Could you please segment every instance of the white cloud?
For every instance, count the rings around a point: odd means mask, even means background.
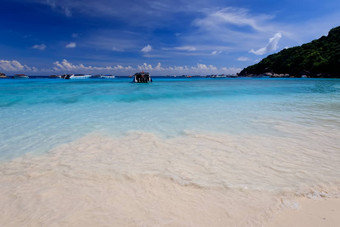
[[[70,8],[68,6],[61,4],[58,3],[61,1],[57,2],[54,0],[46,0],[44,1],[43,2],[43,3],[48,5],[52,8],[56,10],[60,11],[66,15],[67,17],[71,17],[72,15]]]
[[[196,47],[192,46],[181,46],[179,47],[175,47],[174,49],[178,50],[191,51],[195,51],[198,49]]]
[[[260,31],[264,30],[263,22],[273,17],[272,16],[266,15],[261,15],[255,16],[250,14],[247,9],[241,8],[232,7],[228,7],[214,12],[208,12],[205,18],[194,20],[194,25],[206,28],[207,29],[214,29],[223,25],[248,26],[255,30]]]
[[[218,55],[222,53],[222,51],[214,50],[216,51],[212,51],[211,54],[212,55]]]
[[[242,56],[236,59],[239,61],[249,61],[252,60],[247,57]]]
[[[76,43],[74,42],[72,42],[68,44],[64,47],[69,48],[75,48],[76,47]]]
[[[108,72],[114,70],[130,70],[133,68],[130,66],[125,66],[125,67],[120,65],[112,66],[87,66],[83,64],[79,64],[77,65],[73,64],[65,59],[64,59],[60,62],[58,61],[54,62],[54,66],[53,70],[56,71],[78,72],[95,71],[103,71]]]
[[[239,68],[232,68],[224,67],[220,68],[216,67],[216,66],[203,64],[199,63],[194,66],[173,66],[163,67],[159,62],[154,68],[151,64],[145,63],[141,64],[143,65],[138,65],[137,68],[140,71],[148,71],[156,74],[157,75],[180,75],[184,74],[189,75],[198,75],[219,74],[235,74],[241,71],[241,69]]]
[[[31,47],[34,49],[43,50],[45,50],[46,49],[46,45],[44,44],[39,44],[41,45],[37,44]]]
[[[112,47],[112,51],[121,52],[125,51],[121,48],[113,47]]]
[[[152,64],[146,63],[141,64],[134,67],[130,66],[125,66],[118,64],[114,66],[94,66],[82,64],[74,64],[65,59],[61,61],[57,61],[53,63],[54,67],[49,69],[47,68],[38,70],[36,67],[30,67],[26,65],[22,64],[16,60],[0,60],[0,70],[4,71],[13,72],[37,72],[50,73],[54,72],[63,73],[111,73],[123,75],[127,75],[132,74],[138,71],[148,71],[155,75],[180,75],[184,74],[189,75],[198,75],[221,74],[235,74],[242,70],[239,68],[233,68],[223,67],[219,68],[213,65],[210,65],[199,63],[193,66],[186,66],[188,65],[180,66],[176,65],[172,66],[163,66],[160,62],[153,66]]]
[[[0,60],[0,69],[2,69],[4,71],[14,72],[21,71],[29,71],[34,72],[38,71],[37,68],[33,67],[30,67],[26,65],[22,65],[19,61],[15,60]]]
[[[145,53],[147,53],[151,51],[152,50],[152,46],[148,44],[148,45],[142,48],[141,51]]]
[[[251,49],[250,52],[251,53],[258,55],[262,55],[267,53],[273,51],[277,50],[278,46],[278,43],[281,38],[282,38],[282,34],[280,33],[276,33],[273,37],[269,39],[269,41],[266,46],[257,50],[255,50]]]

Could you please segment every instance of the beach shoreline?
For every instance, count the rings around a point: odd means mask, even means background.
[[[72,142],[61,145],[47,153],[23,156],[11,161],[0,163],[0,208],[3,212],[0,216],[0,225],[5,226],[39,225],[78,226],[204,226],[277,226],[293,226],[296,219],[307,218],[311,215],[316,217],[327,218],[314,223],[339,223],[333,213],[339,210],[338,187],[325,184],[318,187],[301,188],[295,187],[279,190],[277,186],[291,183],[276,178],[272,168],[266,169],[266,176],[273,175],[265,183],[263,170],[257,173],[253,172],[259,167],[251,167],[252,172],[246,168],[244,173],[240,172],[245,167],[257,163],[265,164],[265,159],[271,150],[266,146],[257,149],[259,153],[249,149],[259,142],[261,137],[247,137],[247,141],[242,137],[230,135],[210,135],[189,133],[175,138],[162,138],[152,133],[140,132],[132,132],[118,138],[97,134],[90,134]],[[319,212],[321,216],[313,215],[318,209],[320,202],[325,213]],[[248,158],[247,164],[239,165],[244,161],[243,152]],[[250,180],[245,186],[241,186],[246,179]],[[269,185],[278,184],[270,190]],[[276,140],[273,136],[270,145]],[[240,178],[247,174],[249,178]],[[279,139],[275,144],[282,144]],[[267,154],[261,158],[260,154]],[[226,152],[232,149],[231,153]]]

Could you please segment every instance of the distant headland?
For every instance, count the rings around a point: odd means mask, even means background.
[[[304,77],[327,78],[340,78],[340,26],[334,28],[329,31],[328,36],[323,36],[318,39],[300,46],[285,49],[275,54],[270,55],[259,62],[259,63],[249,66],[241,71],[238,75],[251,77],[256,76],[287,77]]]

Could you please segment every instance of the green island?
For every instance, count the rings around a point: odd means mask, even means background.
[[[300,77],[333,78],[340,78],[340,26],[334,28],[329,31],[328,35],[299,46],[285,49],[275,54],[270,55],[259,62],[259,63],[249,66],[241,71],[238,75],[241,76],[246,76],[250,77],[255,76],[288,77]]]

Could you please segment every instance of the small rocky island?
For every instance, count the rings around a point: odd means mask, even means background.
[[[270,55],[259,62],[242,70],[238,75],[241,76],[246,76],[250,77],[255,76],[288,77],[299,77],[332,78],[340,78],[340,26],[334,28],[329,31],[328,36],[323,36],[318,39],[300,46],[285,49],[275,54]]]

